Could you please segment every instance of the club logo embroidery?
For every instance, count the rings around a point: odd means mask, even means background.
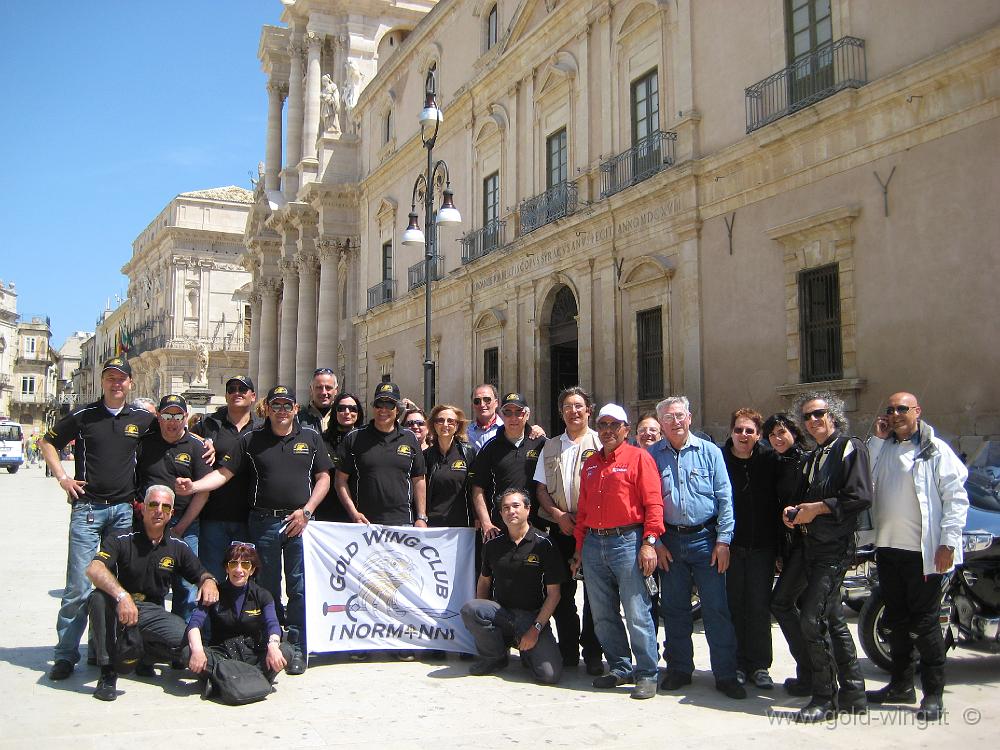
[[[259,609],[248,609],[244,610],[244,614],[248,616],[253,617],[260,616],[262,611]]]
[[[303,442],[298,442],[293,446],[292,453],[299,455],[304,455],[309,453],[309,447],[307,443]]]
[[[383,385],[379,387],[378,391],[379,393],[392,392],[393,388],[390,384],[383,384]]]
[[[585,460],[596,453],[596,449],[588,448],[583,451],[582,455],[582,459]]]
[[[191,464],[191,458],[190,454],[186,453],[180,453],[175,456],[175,462],[186,466]]]
[[[407,445],[400,445],[397,449],[397,454],[401,455],[408,456],[412,454],[412,449]]]
[[[139,427],[134,424],[127,424],[124,428],[124,434],[130,436],[134,437],[138,437],[139,433]]]
[[[467,471],[467,465],[465,460],[457,460],[452,463],[451,468],[454,471]]]
[[[539,455],[539,451],[534,449],[527,451],[526,456],[527,458],[532,459],[532,458],[537,459]]]
[[[175,561],[173,557],[167,556],[160,559],[158,567],[162,570],[173,570],[175,566]]]
[[[274,395],[283,394],[288,394],[288,389],[283,386],[279,386],[274,389]]]
[[[538,555],[532,553],[527,556],[526,560],[526,564],[532,565],[536,565],[540,564],[540,559]]]

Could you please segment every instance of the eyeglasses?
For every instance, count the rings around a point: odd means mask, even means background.
[[[146,507],[154,511],[161,510],[165,513],[172,511],[173,507],[172,503],[168,503],[156,501],[146,501]]]
[[[437,417],[433,419],[434,424],[443,425],[458,425],[458,420],[453,418]]]
[[[806,412],[802,414],[803,421],[819,420],[826,416],[829,410],[827,409],[817,409],[810,412]]]
[[[389,401],[377,401],[373,403],[375,409],[395,409],[397,405],[393,402]]]
[[[900,415],[905,414],[910,411],[913,407],[906,405],[899,405],[895,406],[889,405],[885,410],[885,415],[891,415],[895,414]]]
[[[624,425],[625,423],[621,421],[615,421],[611,422],[606,421],[602,422],[597,422],[597,429],[599,432],[604,431],[616,431]]]
[[[732,431],[733,435],[752,435],[757,432],[756,428],[742,427],[734,427]]]
[[[349,412],[358,413],[359,409],[357,405],[338,404],[336,408],[336,412],[344,413]]]
[[[493,402],[493,398],[489,396],[479,397],[473,398],[473,404],[478,406],[481,405],[488,405]]]
[[[253,564],[251,561],[243,559],[234,559],[227,562],[227,568],[231,569],[235,569],[239,568],[245,570],[250,570],[253,568]]]
[[[415,427],[424,427],[426,424],[426,422],[422,420],[409,420],[405,422],[404,421],[403,426],[411,429]]]
[[[526,412],[526,409],[505,409],[500,412],[503,417],[508,418],[518,418],[523,417]]]
[[[666,413],[661,416],[662,421],[669,423],[671,422],[675,422],[679,423],[683,421],[687,418],[687,414]]]
[[[250,391],[249,387],[245,385],[230,385],[232,386],[227,386],[226,391],[227,395],[238,394],[244,394]]]
[[[334,370],[330,368],[317,368],[314,372],[314,377],[318,375],[325,374],[334,374]]]
[[[185,418],[185,414],[165,413],[161,413],[158,417],[162,420],[168,422],[174,421],[179,422],[183,421]]]
[[[271,403],[270,406],[271,410],[275,412],[291,412],[294,408],[294,404],[286,402],[282,402],[280,403]]]
[[[586,404],[578,404],[573,403],[569,404],[564,404],[562,407],[562,411],[584,411],[588,408]]]
[[[245,546],[251,549],[256,549],[255,544],[248,542],[235,540],[231,542],[230,547]]]

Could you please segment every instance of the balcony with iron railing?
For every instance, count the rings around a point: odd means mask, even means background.
[[[496,219],[486,223],[482,228],[470,232],[462,237],[461,242],[463,247],[461,263],[467,264],[496,250],[503,247],[507,244],[505,219]]]
[[[745,89],[746,113],[746,132],[750,133],[774,121],[804,108],[847,88],[858,88],[868,83],[864,40],[853,37],[844,37],[820,46],[812,52],[801,56],[790,65]]]
[[[390,303],[393,299],[393,295],[394,283],[393,279],[387,279],[369,288],[367,292],[367,309],[370,310],[383,304]]]
[[[520,234],[526,234],[558,219],[570,215],[576,211],[577,205],[577,186],[575,182],[563,181],[553,186],[544,192],[522,202],[519,209],[519,220]]]
[[[408,290],[411,291],[424,285],[426,278],[425,270],[426,258],[408,268]],[[442,255],[434,255],[431,261],[431,273],[433,282],[439,280],[444,276],[444,259]]]
[[[675,132],[657,130],[636,142],[631,148],[607,160],[600,165],[601,187],[601,198],[606,198],[649,178],[674,164],[674,146],[677,136]]]

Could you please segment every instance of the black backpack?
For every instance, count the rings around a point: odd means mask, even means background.
[[[222,702],[231,705],[241,705],[264,700],[271,692],[271,685],[259,668],[237,659],[220,658],[215,661],[213,669],[209,676],[215,697]]]

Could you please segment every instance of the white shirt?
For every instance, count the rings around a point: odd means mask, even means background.
[[[884,547],[917,552],[921,551],[922,519],[919,502],[911,473],[918,447],[911,439],[900,442],[889,440],[885,444],[873,478],[875,491],[874,495],[873,512],[876,534],[875,547]]]

